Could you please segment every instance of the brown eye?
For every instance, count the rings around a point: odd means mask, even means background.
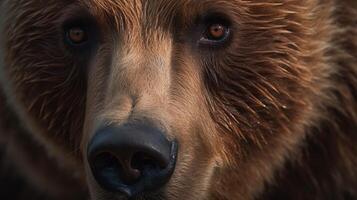
[[[219,40],[225,37],[226,31],[227,33],[226,27],[220,24],[213,24],[208,27],[208,35],[209,37],[207,38],[214,40]]]
[[[230,35],[230,30],[229,26],[228,26],[223,23],[212,23],[207,26],[206,25],[206,30],[204,31],[202,36],[199,41],[200,44],[207,45],[213,45],[215,46],[224,44],[228,39]]]
[[[82,44],[87,41],[87,34],[85,30],[83,28],[79,27],[73,27],[68,30],[67,36],[69,41],[73,44],[78,45]]]

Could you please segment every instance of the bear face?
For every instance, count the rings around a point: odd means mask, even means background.
[[[126,195],[137,198],[194,199],[250,199],[263,190],[264,184],[273,178],[273,173],[281,168],[287,156],[294,155],[306,136],[307,129],[323,117],[323,105],[334,104],[326,90],[332,85],[330,77],[334,70],[326,61],[329,45],[324,45],[332,39],[334,26],[330,21],[330,10],[314,1],[295,0],[286,2],[272,1],[136,1],[93,0],[53,1],[42,2],[17,0],[3,2],[4,62],[2,81],[8,98],[13,100],[16,113],[39,143],[43,144],[52,154],[68,168],[78,172],[84,177],[93,199],[116,199]],[[175,168],[165,186],[147,195],[124,190],[108,191],[95,174],[89,154],[93,140],[105,126],[123,127],[128,124],[145,124],[158,130],[171,142],[176,140],[178,147]]]

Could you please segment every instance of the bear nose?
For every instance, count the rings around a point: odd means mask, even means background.
[[[158,129],[152,126],[144,124],[127,124],[120,126],[108,126],[98,130],[88,146],[88,161],[93,175],[97,182],[102,188],[111,192],[119,192],[129,197],[140,195],[160,189],[164,184],[168,182],[174,170],[176,161],[178,146],[176,141],[170,141],[166,138],[164,133]]]

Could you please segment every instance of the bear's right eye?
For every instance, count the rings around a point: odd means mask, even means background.
[[[68,30],[66,35],[67,35],[68,40],[73,44],[78,45],[80,45],[86,42],[88,38],[88,36],[86,30],[81,27],[73,27]]]
[[[99,29],[96,22],[94,18],[86,14],[81,14],[81,16],[74,18],[66,19],[62,24],[61,30],[62,32],[62,40],[67,50],[74,54],[86,54],[91,52],[99,41]]]
[[[70,28],[66,30],[66,39],[69,44],[69,45],[74,46],[80,46],[85,44],[88,40],[88,34],[86,28],[79,26],[73,26],[75,27],[70,27]]]

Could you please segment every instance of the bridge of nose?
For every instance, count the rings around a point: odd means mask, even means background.
[[[112,109],[110,105],[117,104],[116,101],[124,95],[131,97],[133,100],[135,105],[135,109],[140,109],[141,106],[144,109],[150,109],[158,107],[163,108],[167,99],[171,80],[170,72],[171,70],[171,58],[172,44],[171,40],[168,36],[162,37],[157,36],[158,33],[153,33],[158,41],[147,44],[140,35],[129,38],[121,44],[117,44],[119,46],[113,56],[108,81],[109,81],[108,86],[106,102],[108,109]]]

